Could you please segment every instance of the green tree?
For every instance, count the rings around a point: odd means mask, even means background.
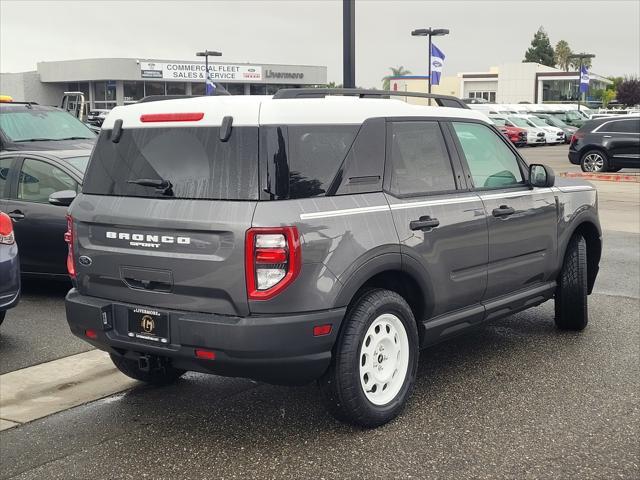
[[[531,46],[525,53],[523,62],[533,62],[552,67],[555,65],[554,56],[554,51],[547,34],[542,25],[535,34],[531,42]]]
[[[389,67],[392,73],[382,78],[383,83],[382,86],[383,90],[390,90],[390,80],[394,77],[396,77],[410,74],[411,72],[407,70],[402,66],[396,68],[392,67]]]
[[[554,60],[556,67],[561,69],[568,72],[571,64],[569,57],[572,53],[572,51],[568,43],[564,40],[560,40],[555,47],[554,56]]]
[[[570,67],[576,70],[580,69],[580,59],[578,58],[572,58],[570,61]],[[592,65],[592,59],[590,58],[583,58],[582,61],[582,65],[587,67],[589,69]]]
[[[640,79],[637,77],[625,77],[622,82],[621,81],[617,87],[617,100],[626,106],[631,107],[638,105],[640,105]]]
[[[609,104],[612,100],[616,98],[616,91],[614,90],[606,89],[605,91],[604,89],[601,99],[603,108],[607,108]]]

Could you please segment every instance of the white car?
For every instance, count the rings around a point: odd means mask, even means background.
[[[527,131],[527,145],[533,146],[540,145],[544,145],[546,142],[546,135],[543,130],[530,124],[522,117],[514,115],[505,115],[491,116],[489,118],[499,118],[504,120],[507,125],[522,128]]]
[[[533,115],[517,115],[517,117],[521,118],[527,122],[531,127],[541,129],[545,134],[545,140],[547,144],[557,144],[565,142],[565,134],[563,130],[559,128],[550,125],[544,121],[544,120]]]

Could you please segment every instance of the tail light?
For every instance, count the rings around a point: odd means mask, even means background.
[[[67,230],[64,236],[64,240],[68,245],[67,268],[69,276],[73,279],[77,278],[76,277],[76,271],[75,264],[73,247],[74,239],[74,235],[73,218],[69,215],[66,216],[67,222]]]
[[[277,228],[250,228],[246,234],[246,249],[245,258],[247,291],[249,300],[269,300],[281,292],[296,279],[301,267],[301,249],[298,231],[296,227],[279,227]]]
[[[584,137],[584,133],[580,132],[576,132],[571,136],[571,140],[570,142],[571,144],[575,143],[580,139]]]
[[[12,219],[6,214],[0,211],[0,244],[14,244],[15,242]]]

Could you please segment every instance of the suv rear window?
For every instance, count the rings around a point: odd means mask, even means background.
[[[104,195],[167,198],[237,200],[253,200],[258,198],[258,127],[234,127],[227,143],[219,140],[219,127],[182,127],[178,128],[145,128],[123,129],[118,143],[111,142],[111,130],[103,130],[94,149],[84,180],[83,193]],[[130,182],[143,179],[159,181],[165,180],[171,183],[171,189],[161,190],[152,186],[144,186]]]

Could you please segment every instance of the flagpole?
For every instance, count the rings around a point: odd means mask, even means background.
[[[432,81],[432,36],[430,33],[428,36],[428,42],[429,48],[428,46],[429,56],[428,54],[429,61],[429,65],[428,76],[429,74],[428,83],[428,91],[429,95],[431,93]],[[429,99],[429,103],[431,103],[431,99]]]
[[[426,29],[417,29],[412,31],[411,34],[413,36],[428,36],[428,47],[429,51],[428,55],[429,63],[428,75],[429,73],[428,84],[428,93],[431,93],[432,87],[431,77],[432,75],[432,56],[431,52],[432,48],[432,36],[440,36],[449,34],[449,29],[435,29],[430,27]],[[429,105],[431,105],[431,99],[429,99]]]

